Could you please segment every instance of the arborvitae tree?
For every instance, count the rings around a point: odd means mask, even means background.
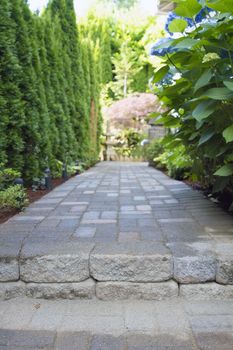
[[[42,67],[41,76],[45,92],[46,101],[49,117],[49,141],[51,145],[51,159],[49,160],[49,164],[52,168],[52,171],[55,166],[57,150],[59,145],[59,133],[56,124],[56,110],[55,112],[56,105],[56,101],[54,85],[51,77],[54,71],[53,62],[53,51],[51,46],[49,45],[51,40],[51,23],[43,18],[39,18],[37,22],[37,29],[38,47],[40,47],[39,54],[41,65]]]
[[[111,47],[111,29],[109,25],[109,22],[105,21],[102,18],[101,25],[101,30],[99,34],[100,36],[100,55],[102,72],[101,83],[105,84],[111,81],[112,81],[112,64],[111,60],[112,56]]]
[[[59,50],[56,46],[56,39],[53,24],[50,18],[46,17],[45,20],[45,34],[44,38],[50,75],[51,91],[50,99],[48,107],[49,108],[49,112],[52,117],[56,127],[55,130],[57,131],[56,136],[54,135],[52,142],[52,148],[54,156],[57,160],[65,161],[66,157],[67,146],[66,123],[66,115],[64,109],[67,109],[67,113],[69,113],[64,101],[62,102],[63,96],[65,99],[65,92],[60,84],[59,75],[63,73],[59,71],[58,60]]]
[[[57,101],[60,101],[63,113],[57,120],[57,127],[59,131],[62,142],[60,151],[63,158],[57,158],[65,162],[69,161],[74,160],[77,155],[78,145],[76,138],[72,117],[75,113],[75,99],[72,86],[72,75],[71,62],[69,57],[64,49],[63,44],[61,39],[63,34],[60,24],[60,21],[58,17],[53,18],[55,19],[50,18],[53,22],[52,41],[53,41],[55,57],[56,67],[54,72],[56,75],[57,81],[59,85],[56,85],[56,95]]]
[[[87,20],[82,27],[82,33],[83,37],[88,37],[93,43],[95,47],[99,47],[100,51],[99,52],[99,60],[96,64],[99,66],[101,77],[101,83],[106,84],[112,80],[112,64],[111,60],[112,56],[112,30],[111,26],[112,24],[110,19],[102,18],[97,18],[91,11],[88,16]]]
[[[74,132],[79,145],[77,157],[84,157],[88,151],[89,144],[88,133],[86,126],[88,117],[87,112],[87,108],[85,100],[86,99],[84,91],[85,89],[85,79],[83,71],[82,56],[74,9],[73,4],[73,0],[53,0],[49,5],[48,9],[49,9],[52,18],[58,18],[60,23],[61,31],[60,39],[62,44],[63,55],[65,59],[65,75],[67,83],[68,93],[70,104],[70,114]]]
[[[25,145],[24,150],[25,161],[24,166],[24,172],[26,179],[30,179],[36,177],[40,174],[39,153],[40,137],[41,137],[39,129],[39,113],[38,108],[40,103],[36,84],[37,82],[36,72],[33,66],[32,49],[32,45],[29,34],[29,24],[26,18],[28,14],[27,11],[28,9],[23,0],[11,0],[13,9],[14,9],[11,14],[12,19],[17,27],[16,38],[16,47],[18,58],[22,68],[22,76],[19,85],[23,99],[26,122],[22,130]]]
[[[39,44],[37,29],[39,20],[40,20],[36,15],[32,16],[27,6],[24,5],[24,16],[27,21],[29,29],[32,53],[32,62],[34,69],[36,77],[36,84],[35,88],[37,92],[38,100],[39,127],[40,141],[38,145],[39,167],[41,173],[49,164],[52,158],[52,154],[50,138],[49,129],[50,131],[50,120],[44,86],[43,79],[43,66],[42,68],[39,52],[39,50],[43,49]]]
[[[102,20],[93,20],[90,29],[84,26],[77,26],[73,4],[73,0],[50,0],[47,10],[40,16],[31,13],[25,0],[2,0],[0,4],[0,112],[0,162],[4,162],[8,165],[23,171],[24,178],[29,180],[42,175],[44,170],[49,165],[54,171],[57,166],[57,161],[69,162],[78,159],[98,158],[99,142],[102,122],[100,100],[101,86],[112,79],[111,64],[111,31],[109,25]]]
[[[4,163],[17,169],[22,170],[24,160],[23,159],[23,151],[24,143],[22,137],[22,128],[25,124],[24,106],[21,98],[22,98],[19,86],[21,83],[22,72],[19,63],[15,49],[16,27],[11,15],[12,11],[12,3],[8,0],[1,0],[0,5],[0,117],[0,162]]]

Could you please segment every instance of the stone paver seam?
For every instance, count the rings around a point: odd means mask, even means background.
[[[149,199],[146,197],[146,194],[144,190],[140,180],[139,179],[138,175],[136,175],[137,183],[138,181],[139,186],[144,194],[146,199],[145,202],[145,204],[150,205]],[[153,214],[153,222],[154,220],[155,224],[159,224],[159,223],[154,216]],[[164,240],[165,243],[165,237],[163,234]],[[140,239],[141,237],[141,231],[140,233]]]
[[[168,249],[171,254],[172,260],[172,276],[171,280],[175,281],[177,284],[177,282],[174,278],[174,257],[172,252],[169,246],[167,246],[166,236],[165,235],[163,230],[162,225],[160,221],[155,219],[155,221],[158,225],[158,226],[160,229],[163,235],[164,239],[164,243],[165,245]],[[158,180],[158,181],[160,184],[162,183]],[[166,189],[170,192],[172,192],[168,189]],[[178,296],[179,294],[179,289],[178,290]],[[178,283],[178,288],[179,288],[179,284]],[[164,186],[164,187],[168,188],[165,186]],[[172,196],[172,193],[171,194]]]
[[[161,231],[163,236],[165,245],[166,245],[167,242],[166,237],[164,233],[164,231],[161,223],[158,219],[154,218],[156,224],[157,224]],[[159,183],[159,184],[163,186],[168,190],[171,195],[173,195],[173,193],[165,186],[158,180],[160,179],[156,179]],[[173,273],[174,271],[174,258],[173,260]],[[168,247],[170,252],[171,252],[172,256],[173,255],[169,247]]]
[[[216,245],[216,243],[210,233],[206,232],[206,233],[210,239],[211,243],[212,245],[213,243],[213,253],[215,257],[216,271],[215,276],[215,280],[213,281],[216,281],[217,267],[217,261],[218,257],[216,253],[216,249],[214,249]],[[190,213],[191,218],[193,219],[195,223],[196,223],[204,228],[204,226],[199,224],[199,223],[196,218],[196,217],[192,212],[191,210],[184,209],[189,213]],[[174,193],[174,195],[179,202],[179,196],[177,199],[177,197]],[[180,284],[178,284],[179,286],[179,296],[180,294]],[[205,198],[204,195],[203,198]],[[206,200],[208,200],[207,197]]]
[[[116,211],[117,213],[116,221],[117,225],[116,224],[117,228],[116,241],[117,243],[119,239],[120,226],[119,228],[119,219],[120,203],[120,176],[121,172],[119,170],[117,174],[118,182],[118,191],[117,204],[118,206]],[[107,174],[103,177],[102,182],[105,181],[106,177],[108,177],[108,174]]]
[[[77,183],[80,184],[87,182],[85,181],[93,174],[88,174],[88,171],[94,168],[95,168],[95,166],[93,167],[92,168],[87,170],[84,174],[76,175],[76,178],[81,177],[82,177],[81,181]],[[79,227],[84,215],[88,210],[90,205],[90,202],[89,202],[86,208],[83,212],[80,217],[80,220],[78,226],[75,228]],[[70,191],[63,199],[58,205],[56,208],[60,205],[60,203],[64,202],[65,198],[66,198],[71,195],[72,195],[72,194],[75,190],[76,192],[77,186],[76,184],[75,188]],[[69,236],[71,237],[73,236],[75,232],[74,232]],[[85,177],[84,175],[85,173]]]
[[[34,316],[38,313],[38,309],[36,308],[34,308],[33,312],[30,318],[27,323],[24,327],[24,329],[30,329],[30,327],[29,327],[31,323]]]
[[[200,349],[197,343],[192,327],[190,323],[189,318],[188,320],[190,328],[190,336],[192,343],[193,350],[203,350],[201,349]]]
[[[93,247],[90,251],[88,260],[88,264],[89,278],[92,278],[93,279],[95,283],[94,291],[95,295],[94,293],[95,298],[97,296],[96,291],[97,287],[97,283],[98,281],[92,276],[91,271],[91,256],[96,247],[96,242]]]
[[[31,235],[33,231],[30,233],[25,237],[24,238],[21,243],[21,245],[18,256],[18,264],[19,278],[19,282],[21,279],[21,256],[24,245],[27,238],[31,236],[29,235]]]

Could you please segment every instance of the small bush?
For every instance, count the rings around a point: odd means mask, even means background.
[[[20,172],[11,168],[3,168],[1,169],[0,170],[0,190],[2,190],[6,189],[10,186],[13,185],[15,180],[21,176]]]
[[[53,178],[58,179],[56,178],[61,178],[62,174],[63,166],[63,162],[62,162],[58,160],[53,160],[51,163],[51,174]]]
[[[159,157],[164,151],[164,148],[162,144],[161,143],[160,139],[155,139],[147,146],[146,153],[146,158],[150,165],[154,166],[156,165],[155,160],[155,158]]]
[[[83,172],[83,168],[82,165],[77,164],[74,162],[72,163],[67,165],[67,172],[68,176],[72,176],[76,174],[78,174],[82,172]]]
[[[24,209],[28,203],[28,201],[25,190],[21,185],[13,185],[15,186],[11,186],[5,190],[1,191],[0,192],[0,209],[7,208],[9,208]]]
[[[114,148],[116,152],[119,156],[136,158],[140,158],[142,156],[143,150],[142,145],[141,147],[141,142],[144,136],[140,133],[131,128],[132,129],[125,129],[120,132],[116,137],[115,139],[116,143],[116,147],[115,145]]]
[[[178,180],[182,180],[187,178],[191,175],[191,171],[193,164],[191,157],[187,154],[186,149],[183,145],[177,145],[176,147],[172,148],[166,148],[165,146],[164,152],[159,156],[154,159],[155,163],[159,163],[168,170],[168,175]]]

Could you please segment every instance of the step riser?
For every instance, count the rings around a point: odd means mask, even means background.
[[[147,282],[163,282],[172,279],[181,284],[215,282],[226,285],[233,285],[233,258],[225,257],[203,256],[188,256],[176,258],[169,255],[139,256],[121,255],[111,256],[105,255],[101,256],[84,254],[78,254],[77,256],[71,255],[48,255],[24,259],[12,259],[0,258],[0,282],[12,282],[20,280],[29,283],[66,283],[70,282],[77,283],[81,282],[89,278],[93,278],[98,281],[103,282],[107,281],[126,282]]]
[[[97,299],[105,301],[122,300],[153,300],[158,301],[163,300],[174,299],[178,297],[184,298],[190,300],[213,300],[229,299],[233,300],[233,285],[221,285],[214,282],[201,284],[178,284],[172,280],[160,283],[144,283],[122,282],[97,282],[91,279],[78,283],[25,283],[21,281],[16,282],[0,283],[0,300],[7,300],[19,297],[26,297],[38,299]]]

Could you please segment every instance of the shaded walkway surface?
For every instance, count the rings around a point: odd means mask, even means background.
[[[85,173],[74,178],[57,188],[29,207],[23,214],[15,216],[8,222],[0,226],[0,234],[13,237],[25,242],[66,241],[70,240],[99,242],[124,242],[153,241],[169,243],[178,242],[233,242],[233,222],[232,217],[225,213],[213,203],[203,197],[202,193],[193,190],[182,182],[172,180],[162,173],[149,167],[144,163],[131,163],[105,162],[98,165]]]
[[[0,350],[37,350],[41,349],[48,350],[232,350],[233,338],[233,306],[231,301],[211,302],[186,302],[177,300],[173,302],[137,301],[120,301],[110,302],[69,300],[51,301],[42,300],[38,303],[31,299],[19,299],[11,301],[0,302]]]
[[[99,164],[82,175],[73,178],[28,207],[25,212],[14,217],[0,227],[0,350],[42,349],[51,350],[214,350],[232,350],[233,338],[233,219],[216,205],[183,183],[171,179],[159,171],[148,167],[146,163],[105,163]]]
[[[125,299],[131,298],[153,300],[158,300],[180,296],[188,298],[233,298],[233,218],[201,194],[185,184],[171,179],[161,172],[149,167],[144,163],[129,163],[105,162],[99,164],[85,173],[71,179],[28,207],[25,212],[14,217],[0,227],[0,297],[9,298],[19,295],[47,298],[91,298],[95,296],[102,300]]]

